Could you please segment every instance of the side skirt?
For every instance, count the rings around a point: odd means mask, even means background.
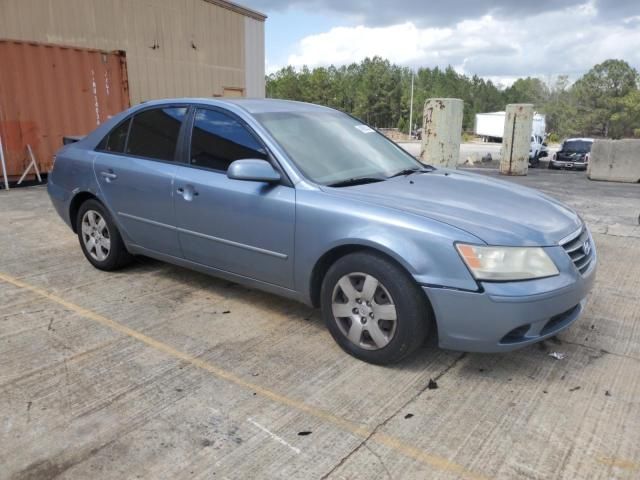
[[[230,281],[280,296],[312,306],[299,292],[276,285],[254,279],[223,270],[218,269],[184,259],[164,254],[133,244],[128,244],[127,248],[130,253],[134,255],[144,255],[161,261],[193,270],[212,276]]]

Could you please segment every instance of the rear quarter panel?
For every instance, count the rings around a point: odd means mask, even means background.
[[[87,151],[79,142],[65,146],[58,151],[53,169],[48,178],[48,191],[51,199],[56,209],[65,222],[71,227],[73,219],[69,218],[69,210],[73,198],[84,191],[98,196],[97,185],[93,171],[93,150]]]

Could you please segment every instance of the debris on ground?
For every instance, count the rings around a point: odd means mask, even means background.
[[[415,414],[409,413],[404,416],[405,419],[409,419],[413,417],[414,415]]]
[[[439,388],[437,382],[432,379],[430,379],[428,384],[427,388],[431,390]]]
[[[558,360],[563,360],[566,356],[566,354],[561,352],[552,352],[548,355]]]
[[[570,388],[569,391],[569,392],[573,392],[578,390],[582,387],[579,386],[575,386],[577,387]]]
[[[309,431],[302,431],[298,432],[298,435],[301,436],[306,436],[311,434],[313,432]]]
[[[605,391],[605,396],[609,396],[610,398],[611,394],[609,390],[608,390]]]

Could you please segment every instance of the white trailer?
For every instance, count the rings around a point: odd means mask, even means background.
[[[492,141],[501,142],[503,137],[505,118],[505,111],[493,112],[476,114],[474,131],[476,135],[481,137],[486,141]],[[532,131],[533,136],[545,137],[546,129],[546,125],[545,116],[534,112]]]

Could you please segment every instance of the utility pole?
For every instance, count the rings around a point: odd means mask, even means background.
[[[413,128],[413,108],[414,86],[414,73],[412,68],[411,73],[412,71],[411,84],[410,106],[409,132],[410,137],[412,136]]]

